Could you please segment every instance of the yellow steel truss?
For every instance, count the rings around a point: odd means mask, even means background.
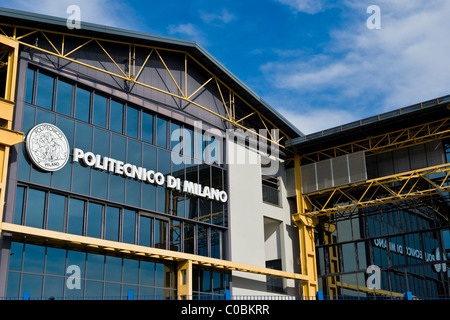
[[[3,215],[8,168],[9,163],[8,163],[10,148],[12,146],[23,141],[23,133],[17,132],[12,130],[12,122],[15,103],[14,104],[16,82],[16,78],[18,58],[18,44],[5,37],[0,34],[0,61],[2,61],[1,69],[6,68],[6,70],[2,70],[2,83],[4,96],[0,98],[0,233],[2,228]]]
[[[46,54],[54,56],[95,70],[126,81],[130,83],[139,85],[187,102],[214,115],[238,128],[251,131],[255,135],[289,151],[279,142],[284,139],[289,141],[290,137],[280,129],[266,116],[238,94],[197,60],[188,52],[178,50],[125,42],[101,38],[89,37],[72,33],[66,33],[21,26],[11,26],[0,23],[0,32],[14,42]],[[140,80],[140,75],[153,54],[156,55],[174,84],[178,90],[172,92],[165,87],[160,88],[151,85]],[[99,52],[103,52],[114,65],[114,69],[102,68],[73,58],[73,54],[92,42],[96,44]],[[220,95],[226,115],[224,116],[194,101],[195,96],[211,81],[215,83]],[[161,53],[166,51],[179,53],[184,55],[184,85],[175,79],[170,69],[167,65]],[[209,74],[210,78],[192,92],[188,93],[188,66],[192,63],[198,66]],[[250,118],[260,124],[262,129],[266,128],[267,134],[263,135],[243,125],[243,120]],[[106,46],[112,44],[123,49],[119,56],[128,56],[128,62],[122,65],[114,57],[112,50],[108,50]],[[242,116],[237,118],[235,105],[238,100],[250,110]],[[36,36],[42,36],[52,49],[50,50],[39,47],[36,43]],[[67,52],[68,39],[75,39],[83,43]],[[272,136],[271,130],[278,129],[280,138]],[[140,67],[136,63],[139,57],[144,61]]]
[[[355,152],[364,150],[367,155],[381,153],[408,147],[450,137],[450,118],[446,117],[438,120],[399,130],[394,131],[379,135],[366,138],[340,145],[301,155],[302,163],[319,161]]]
[[[312,209],[308,214],[315,216],[329,215],[361,208],[396,202],[438,194],[450,191],[450,164],[446,164],[415,170],[374,179],[369,180],[351,185],[333,188],[309,194],[304,196],[312,205]]]

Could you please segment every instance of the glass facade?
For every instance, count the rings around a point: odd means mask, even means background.
[[[435,197],[399,203],[395,205],[386,205],[369,208],[360,209],[349,217],[322,218],[316,230],[316,246],[319,281],[322,290],[328,294],[363,298],[369,296],[399,294],[409,291],[416,297],[449,298],[449,287],[446,250],[450,248],[448,227],[440,214],[432,209],[438,204],[449,203],[448,195]],[[373,273],[369,272],[374,266],[380,270],[378,283],[374,283]]]
[[[29,160],[24,149],[20,149],[18,156],[18,170],[13,222],[26,226],[139,245],[194,254],[221,259],[227,259],[226,243],[228,226],[227,204],[202,198],[100,170],[72,161],[72,154],[64,168],[54,172],[44,172],[37,169]],[[25,134],[34,126],[43,122],[55,125],[62,130],[68,139],[70,151],[76,148],[152,170],[221,190],[227,190],[225,166],[218,162],[203,162],[203,151],[207,143],[203,133],[191,127],[81,85],[35,68],[31,68],[27,70],[24,108],[20,111],[23,115],[22,130]],[[69,256],[83,255],[78,258],[85,267],[82,271],[83,289],[76,296],[86,298],[96,296],[125,296],[128,289],[141,296],[162,296],[169,298],[176,295],[176,267],[166,263],[150,262],[130,257],[113,257],[87,252],[79,253],[61,247],[66,258],[65,265],[69,265]],[[11,267],[15,262],[11,259],[8,279],[8,295],[21,297],[24,291],[29,291],[32,297],[71,297],[73,292],[68,292],[63,286],[68,275],[62,274],[54,275],[38,268],[32,272],[27,269],[28,264],[16,269]],[[22,252],[23,260],[31,259],[38,264],[46,264],[54,248],[18,242],[12,246]],[[214,283],[210,291],[199,288],[196,293],[216,294],[218,289],[226,287],[226,283],[217,284],[217,277],[212,277]],[[141,274],[147,274],[156,282],[148,287],[149,283],[141,284]],[[39,246],[40,253],[29,257],[26,251]],[[114,273],[117,278],[110,281],[109,268],[123,271]],[[100,274],[90,274],[93,270],[98,273],[102,264],[104,271]],[[91,259],[99,268],[89,268]],[[31,292],[31,283],[41,283]],[[171,161],[174,153],[180,161]],[[229,276],[221,273],[221,281]],[[201,277],[204,273],[200,272],[195,274]]]

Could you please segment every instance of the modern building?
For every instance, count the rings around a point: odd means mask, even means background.
[[[447,140],[450,134],[449,96],[306,136],[194,42],[84,23],[77,30],[64,19],[0,8],[0,202],[5,203],[0,209],[0,297],[15,299],[217,299],[263,296],[315,298],[317,293],[334,297],[398,296],[407,291],[418,297],[450,297],[446,260],[449,244],[448,176]]]

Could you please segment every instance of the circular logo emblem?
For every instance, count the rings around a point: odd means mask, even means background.
[[[45,123],[37,125],[30,130],[26,138],[26,147],[28,155],[34,164],[39,168],[45,171],[56,171],[62,168],[67,163],[69,156],[69,144],[63,132],[57,127],[51,124]]]

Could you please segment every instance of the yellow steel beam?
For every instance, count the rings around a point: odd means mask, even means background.
[[[441,165],[420,169],[369,180],[355,184],[332,188],[318,192],[311,193],[305,196],[312,203],[312,209],[308,214],[315,216],[327,215],[361,208],[418,198],[442,193],[450,191],[450,164],[446,163]],[[441,178],[437,182],[430,179],[435,179],[435,174],[441,174]],[[379,193],[380,188],[385,190],[384,194]]]
[[[297,213],[292,216],[293,221],[297,226],[299,230],[300,258],[302,275],[303,275],[308,279],[302,283],[303,296],[314,297],[318,289],[317,266],[316,259],[314,235],[314,229],[318,222],[318,219],[306,214],[307,210],[310,210],[310,205],[302,194],[301,181],[300,158],[297,154],[294,159],[294,163],[295,181],[296,189]]]
[[[408,147],[450,137],[450,118],[446,117],[441,119],[411,127],[355,141],[341,145],[301,155],[303,162],[314,162],[335,157],[346,154],[364,150],[367,155],[381,153]]]
[[[119,253],[124,252],[128,252],[137,255],[179,262],[191,261],[193,265],[198,265],[207,266],[214,269],[239,271],[303,281],[307,278],[300,274],[261,267],[224,260],[179,252],[124,243],[70,234],[8,223],[2,223],[3,232],[11,233],[14,236],[25,236],[29,239],[35,239],[39,241],[44,241],[77,246],[80,248],[89,247],[94,247],[100,250],[107,250]]]
[[[187,71],[188,58],[204,70],[223,87],[229,91],[233,99],[236,97],[245,105],[250,109],[250,113],[257,114],[262,120],[265,127],[267,123],[272,129],[278,129],[280,133],[287,140],[291,139],[285,132],[277,127],[268,118],[235,92],[208,69],[187,52],[181,50],[162,48],[154,46],[132,44],[123,41],[119,41],[101,38],[96,38],[69,33],[60,32],[23,26],[13,26],[13,34],[8,36],[10,40],[41,52],[99,71],[135,84],[141,85],[149,89],[157,91],[188,102],[230,123],[234,126],[251,132],[261,138],[267,140],[289,152],[291,152],[280,143],[281,139],[277,140],[273,140],[250,130],[236,121],[227,108],[225,107],[228,117],[225,117],[195,102],[191,99],[209,80],[199,88],[192,94],[188,96],[186,87],[184,93],[182,90],[171,74],[171,73],[158,51],[165,51],[181,53],[185,56],[185,70]],[[155,50],[164,66],[168,72],[178,89],[178,94],[172,93],[164,89],[158,88],[136,80],[145,66],[143,65],[136,76],[125,73],[112,56],[100,43],[110,43],[127,46],[126,47],[128,57],[130,53],[130,44],[134,49],[137,47],[147,49]],[[83,47],[94,40],[118,69],[120,74],[88,64],[69,57],[69,56]],[[37,46],[27,41],[27,37],[38,31],[43,34],[54,51],[46,50]],[[66,54],[64,54],[64,44],[67,40],[67,37],[85,39],[86,41]],[[61,50],[57,50],[57,45],[50,41],[48,35],[61,35]],[[0,23],[0,26],[5,26],[10,27],[12,26]],[[187,75],[185,75],[185,87],[187,84]],[[17,37],[18,31],[23,33]],[[150,58],[150,53],[146,60]],[[1,31],[6,34],[3,29]],[[29,38],[28,41],[33,41]],[[235,104],[233,102],[233,109]]]

